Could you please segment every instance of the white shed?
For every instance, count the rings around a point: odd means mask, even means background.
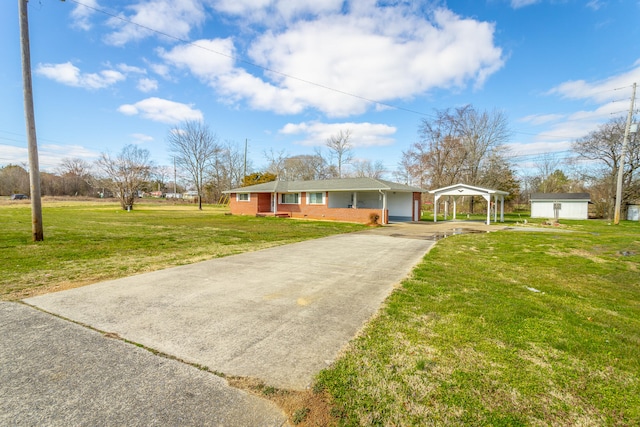
[[[631,203],[627,205],[627,220],[634,221],[640,221],[640,203]]]
[[[588,219],[588,205],[590,202],[590,197],[589,193],[532,193],[530,197],[531,207],[531,218],[548,218],[569,219]]]

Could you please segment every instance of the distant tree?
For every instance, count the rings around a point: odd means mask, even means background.
[[[217,156],[221,149],[216,135],[210,131],[209,127],[204,123],[200,121],[187,121],[170,130],[167,139],[171,151],[175,156],[175,160],[178,166],[182,168],[189,176],[198,194],[198,207],[202,211],[202,199],[204,188],[208,174],[211,171]]]
[[[595,130],[584,137],[575,141],[572,146],[573,151],[577,154],[578,158],[584,160],[583,179],[591,184],[594,188],[598,188],[600,203],[604,205],[601,209],[606,217],[612,218],[617,184],[617,172],[621,161],[621,152],[626,124],[626,118],[620,116],[600,126]],[[622,204],[624,206],[626,201],[640,197],[640,181],[637,176],[637,172],[640,168],[640,138],[637,134],[631,133],[629,139],[624,164]]]
[[[330,151],[333,157],[335,157],[337,161],[337,172],[338,178],[341,178],[343,173],[343,165],[350,163],[353,157],[352,148],[352,144],[350,140],[351,136],[351,130],[341,131],[334,135],[333,135],[326,140],[326,145]]]
[[[506,117],[499,111],[479,111],[469,105],[454,109],[437,110],[433,116],[422,120],[419,130],[420,140],[412,145],[403,155],[401,166],[405,168],[409,177],[423,188],[439,188],[460,182],[477,186],[487,186],[496,180],[490,169],[503,164],[506,160],[503,146],[510,134]],[[470,197],[470,212],[473,212],[474,197]]]
[[[275,181],[278,177],[276,175],[269,172],[256,172],[251,174],[244,177],[242,183],[243,187],[269,182]]]
[[[223,191],[238,187],[242,182],[244,167],[244,154],[239,144],[227,141],[221,145],[213,160],[211,169],[207,177],[207,192],[212,199],[219,200]],[[249,170],[252,166],[248,164]]]
[[[269,151],[264,151],[264,156],[268,162],[267,171],[268,172],[276,176],[278,180],[284,180],[285,160],[288,156],[285,150],[274,151],[272,147]]]
[[[358,160],[356,161],[352,161],[352,166],[354,170],[353,175],[355,177],[366,177],[379,179],[383,177],[386,172],[386,169],[382,161],[377,161],[373,162],[369,160]]]
[[[91,193],[92,187],[91,183],[93,179],[91,172],[91,165],[85,160],[77,158],[63,158],[58,169],[58,173],[62,186],[60,192],[65,195],[81,195],[85,196]]]
[[[126,145],[116,157],[112,157],[109,153],[102,153],[96,163],[97,168],[103,173],[102,181],[106,187],[113,192],[115,196],[119,198],[122,209],[133,208],[138,193],[148,181],[151,175],[152,165],[149,151],[138,147],[134,145]]]
[[[29,195],[30,184],[29,183],[29,176],[27,171],[24,167],[17,165],[10,164],[1,168],[0,169],[0,195],[25,194]]]

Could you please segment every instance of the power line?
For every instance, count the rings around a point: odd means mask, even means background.
[[[203,46],[193,42],[133,21],[119,14],[113,13],[101,8],[88,5],[77,0],[69,0],[73,3],[123,22],[162,36],[197,48],[216,55],[222,56],[259,69],[326,90],[354,98],[362,100],[369,103],[376,104],[400,111],[403,111],[425,117],[436,118],[434,114],[425,113],[425,112],[392,104],[382,101],[372,99],[340,89],[329,86],[258,64],[238,55],[233,55]],[[516,130],[512,133],[517,134],[550,138],[567,139],[574,139],[577,137],[571,137],[547,134],[533,133]],[[627,86],[604,90],[590,94],[593,96],[625,89],[631,86]],[[620,102],[625,100],[616,100],[611,102]]]

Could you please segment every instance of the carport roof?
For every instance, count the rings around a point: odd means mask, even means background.
[[[405,192],[409,193],[418,192],[425,192],[422,189],[406,185],[379,179],[369,178],[343,178],[341,179],[313,180],[305,181],[274,181],[245,187],[241,187],[225,191],[223,193],[278,193],[326,191],[376,191],[380,190],[384,191]]]

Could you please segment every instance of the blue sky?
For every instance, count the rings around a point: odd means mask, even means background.
[[[466,0],[462,1],[222,0],[30,0],[29,9],[34,98],[41,170],[53,171],[64,157],[77,157],[92,161],[103,151],[115,153],[131,142],[149,150],[158,166],[172,163],[165,139],[170,129],[185,120],[203,119],[223,142],[237,143],[241,148],[248,139],[249,157],[256,170],[266,166],[265,151],[285,151],[288,155],[309,154],[340,130],[351,130],[354,158],[383,162],[389,172],[395,170],[404,150],[417,140],[420,121],[438,109],[472,104],[477,108],[504,112],[514,133],[509,144],[517,168],[526,168],[547,152],[564,157],[572,142],[611,118],[627,114],[633,82],[640,82],[640,2],[636,0]],[[0,165],[27,163],[27,147],[23,108],[17,1],[10,1],[0,19]]]

